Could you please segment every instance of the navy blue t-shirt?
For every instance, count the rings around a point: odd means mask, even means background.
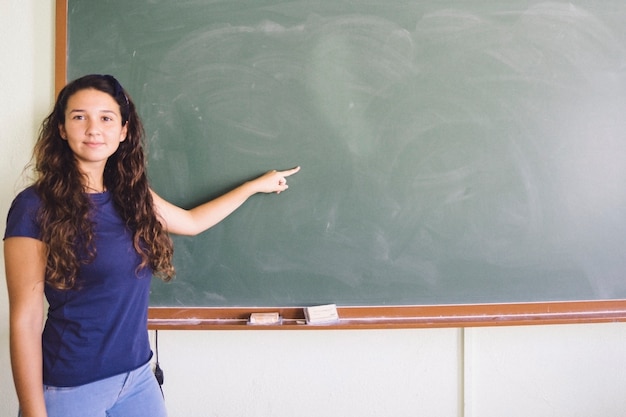
[[[152,354],[149,343],[147,328],[147,317],[151,276],[150,268],[136,269],[142,260],[132,245],[132,232],[127,228],[114,207],[110,192],[88,195],[94,207],[92,218],[94,222],[96,257],[92,263],[81,266],[78,277],[79,290],[58,290],[46,285],[45,294],[49,305],[48,314],[42,337],[43,349],[43,384],[62,387],[77,386],[136,369],[149,361]],[[39,239],[41,235],[37,217],[40,200],[32,186],[21,192],[14,200],[8,214],[5,238],[18,236]]]

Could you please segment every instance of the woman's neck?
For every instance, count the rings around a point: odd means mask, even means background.
[[[98,188],[90,186],[91,185],[85,185],[83,186],[85,194],[86,193],[102,193],[107,191],[106,187],[104,186],[98,187]]]
[[[83,189],[85,193],[102,193],[106,191],[106,187],[104,184],[104,173],[105,165],[102,163],[92,164],[82,163],[78,162],[78,168],[82,175]]]
[[[106,187],[104,184],[104,180],[102,176],[98,179],[94,179],[91,175],[86,175],[84,178],[83,188],[85,193],[102,193],[106,191]]]

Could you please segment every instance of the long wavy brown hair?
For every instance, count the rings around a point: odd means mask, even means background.
[[[76,289],[78,271],[81,265],[92,262],[97,254],[92,223],[90,216],[91,203],[84,192],[83,175],[79,170],[74,155],[67,142],[60,137],[59,127],[65,123],[65,112],[69,98],[78,91],[86,89],[95,89],[111,95],[119,105],[123,124],[128,123],[127,136],[113,155],[109,157],[104,170],[104,185],[111,193],[114,204],[119,214],[133,234],[133,246],[143,260],[138,268],[150,267],[154,275],[168,282],[174,275],[174,268],[172,264],[173,248],[172,241],[157,218],[146,173],[146,161],[144,151],[144,130],[132,100],[116,79],[109,75],[87,75],[71,82],[60,91],[53,110],[43,122],[34,150],[33,159],[36,178],[34,184],[42,202],[39,214],[43,242],[47,244],[49,252],[47,260],[46,283],[57,289]]]

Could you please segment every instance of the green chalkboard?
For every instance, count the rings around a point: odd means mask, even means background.
[[[348,306],[464,304],[626,299],[626,8],[623,0],[524,1],[520,0],[290,0],[68,0],[67,79],[90,73],[111,73],[120,79],[137,103],[147,131],[150,176],[153,188],[163,197],[189,208],[269,169],[302,165],[302,171],[289,179],[291,188],[281,195],[256,195],[224,222],[197,237],[175,237],[177,279],[171,284],[154,283],[151,306],[293,306],[332,303]]]

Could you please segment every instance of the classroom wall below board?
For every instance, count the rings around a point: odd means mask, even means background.
[[[626,365],[626,323],[605,324],[493,327],[461,329],[323,331],[208,331],[159,331],[160,362],[165,372],[164,392],[170,414],[194,417],[216,416],[285,417],[296,415],[310,417],[322,415],[348,417],[424,416],[447,417],[624,417],[626,377],[623,371]]]

